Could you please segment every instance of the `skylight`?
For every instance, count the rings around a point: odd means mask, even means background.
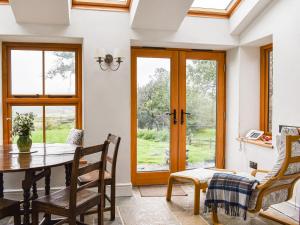
[[[130,1],[132,0],[73,0],[73,6],[78,7],[96,7],[101,8],[118,9],[129,9]]]
[[[189,12],[189,15],[202,16],[216,17],[229,18],[238,5],[240,4],[241,0],[194,0],[194,1],[191,8]]]
[[[192,8],[202,8],[209,9],[226,10],[228,8],[233,1],[234,0],[194,0],[194,3],[192,4]]]

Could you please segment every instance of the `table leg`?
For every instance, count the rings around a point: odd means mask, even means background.
[[[38,198],[37,189],[37,185],[35,181],[32,185],[32,186],[33,200]]]
[[[22,182],[23,194],[24,201],[23,205],[24,213],[23,224],[25,225],[29,225],[30,223],[30,191],[32,183],[32,179],[34,176],[34,172],[32,171],[25,171],[25,178]]]
[[[3,173],[0,173],[0,198],[3,198],[4,196],[4,190],[3,177]]]
[[[45,195],[49,195],[50,193],[50,180],[51,174],[51,170],[49,167],[49,169],[45,176]],[[51,215],[49,214],[45,214],[44,216],[45,220],[45,224],[48,224],[51,219]]]
[[[71,180],[72,167],[72,163],[68,163],[70,164],[66,164],[65,167],[65,181],[66,187],[70,186]]]

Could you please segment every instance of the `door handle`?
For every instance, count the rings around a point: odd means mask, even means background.
[[[171,116],[173,115],[173,123],[176,124],[177,122],[177,117],[176,113],[177,115],[176,110],[175,108],[173,111],[173,113],[171,113],[169,112],[165,114]]]
[[[181,124],[184,124],[184,115],[191,115],[191,113],[185,112],[184,111],[182,108],[181,113]]]

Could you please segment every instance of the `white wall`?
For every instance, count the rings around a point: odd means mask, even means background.
[[[233,170],[248,172],[250,171],[249,164],[249,160],[257,162],[259,168],[271,169],[276,159],[277,155],[274,149],[260,147],[250,144],[240,143],[237,139],[238,137],[242,137],[251,129],[259,129],[259,112],[260,108],[259,104],[260,100],[260,66],[259,47],[238,47],[231,50],[227,51],[227,91],[226,95],[227,107],[226,150],[226,167]]]
[[[300,21],[300,15],[298,11],[300,5],[300,1],[296,0],[276,0],[259,16],[252,23],[242,34],[240,38],[240,44],[243,46],[253,46],[257,40],[262,40],[267,37],[273,36],[273,56],[274,60],[273,85],[274,90],[273,97],[273,138],[278,132],[278,125],[282,124],[300,126],[300,116],[299,118],[300,105],[296,103],[296,98],[299,94],[299,88],[300,78],[299,74],[300,68],[299,60],[300,38],[300,29],[298,29]],[[248,104],[256,108],[257,105],[251,96],[252,90],[257,91],[257,87],[249,79],[257,73],[247,66],[248,63],[255,64],[255,57],[252,57],[249,51],[247,51],[248,56],[241,53],[239,55],[241,62],[239,63],[241,67],[238,75],[232,73],[228,74],[228,85],[236,83],[231,77],[240,76],[240,89],[240,93],[247,86],[247,92],[239,95],[240,99],[235,101],[240,104],[238,121],[245,124],[245,128],[241,126],[238,134],[243,135],[245,130],[257,127],[257,122],[248,120],[246,125],[244,120],[248,117],[254,119],[253,114],[253,109],[248,108],[248,114],[245,110]],[[247,170],[248,165],[239,163],[237,159],[241,159],[245,161],[253,160],[258,162],[259,166],[265,169],[270,169],[276,159],[276,151],[247,144],[243,155],[235,149],[237,144],[229,135],[227,138],[227,166],[231,168]],[[232,93],[234,92],[228,90],[228,99],[236,98]],[[232,121],[236,116],[236,112],[229,115]],[[300,190],[298,186],[295,191],[295,196]],[[296,204],[300,205],[300,198]],[[242,76],[245,72],[248,76]],[[243,62],[244,57],[247,63]],[[230,57],[236,57],[236,54]],[[232,129],[227,131],[231,133]],[[246,99],[251,101],[244,101]],[[244,69],[242,68],[244,63]],[[242,87],[244,82],[244,88]]]
[[[117,181],[119,186],[124,188],[118,192],[122,192],[127,195],[130,194],[131,187],[130,176],[130,68],[130,47],[129,28],[128,21],[129,17],[128,13],[103,12],[82,10],[72,10],[72,25],[68,26],[22,25],[16,23],[9,6],[0,6],[0,37],[10,35],[14,36],[14,38],[4,38],[7,40],[18,40],[37,41],[40,37],[40,40],[45,41],[47,36],[49,42],[58,37],[62,38],[65,37],[82,38],[83,42],[83,87],[84,103],[83,101],[84,115],[83,120],[85,132],[85,144],[90,145],[100,143],[106,138],[108,132],[114,133],[122,137],[120,148],[120,154],[118,165]],[[124,51],[125,61],[117,72],[104,72],[100,70],[94,58],[95,49],[103,47],[112,52],[114,48],[119,48]],[[52,181],[52,186],[62,186],[64,183],[64,173],[62,167],[53,172]],[[5,175],[5,188],[16,188],[15,183],[20,181],[14,176]],[[23,39],[23,35],[28,37]]]
[[[226,49],[235,46],[238,42],[238,38],[230,36],[229,31],[229,24],[228,20],[220,19],[210,19],[206,18],[202,20],[196,18],[188,17],[184,20],[178,31],[170,32],[135,30],[131,30],[129,26],[129,13],[86,10],[71,10],[71,22],[70,26],[46,25],[20,24],[16,23],[12,12],[10,6],[0,5],[0,39],[7,41],[62,42],[82,42],[83,46],[83,81],[84,115],[83,120],[85,132],[85,142],[87,145],[99,143],[104,140],[108,132],[116,133],[122,137],[118,162],[117,182],[119,187],[118,195],[126,195],[130,194],[131,183],[130,174],[130,45],[139,45],[172,47],[189,47],[203,49],[211,48],[214,49]],[[100,70],[94,58],[94,52],[96,48],[105,48],[110,52],[115,48],[119,48],[123,50],[125,54],[125,60],[117,72],[104,72]],[[53,171],[52,182],[52,186],[60,186],[64,185],[64,177],[63,168],[59,168]],[[20,174],[17,176],[5,175],[5,189],[15,188],[15,181],[19,182],[24,174]],[[0,138],[2,134],[2,127],[0,130]],[[3,119],[0,118],[0,126]],[[221,32],[222,35],[217,35]]]

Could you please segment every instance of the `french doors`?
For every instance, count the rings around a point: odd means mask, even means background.
[[[132,53],[131,104],[131,167],[132,183],[136,185],[151,184],[161,184],[166,183],[171,172],[201,167],[216,167],[220,168],[224,167],[224,145],[225,123],[225,70],[224,66],[225,52],[187,51],[133,48]]]

